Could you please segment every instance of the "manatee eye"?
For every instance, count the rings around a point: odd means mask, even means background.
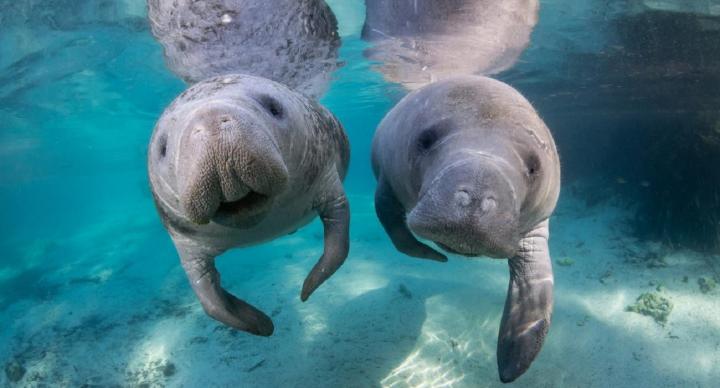
[[[429,129],[422,132],[418,138],[417,143],[418,141],[418,146],[422,151],[427,150],[433,146],[438,139],[438,134],[431,129]]]
[[[278,119],[283,118],[284,113],[283,108],[279,101],[272,97],[268,95],[260,95],[257,99],[261,106],[269,113],[274,117]]]
[[[160,157],[160,159],[162,159],[166,156],[167,150],[167,134],[163,134],[159,137],[157,147],[157,151]]]
[[[421,151],[425,151],[433,147],[449,130],[450,126],[446,119],[432,125],[421,132],[417,139],[417,146]]]
[[[539,173],[540,167],[540,161],[538,155],[534,153],[533,153],[526,157],[524,161],[527,169],[528,176],[533,177]]]

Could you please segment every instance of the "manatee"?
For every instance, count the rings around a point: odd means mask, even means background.
[[[370,59],[379,62],[378,69],[389,81],[401,84],[412,91],[431,82],[456,76],[473,74],[490,75],[506,70],[513,65],[527,46],[533,29],[538,20],[539,0],[446,0],[442,1],[424,0],[366,0],[366,19],[362,34],[363,38],[372,43],[373,47],[365,52]]]
[[[223,289],[214,259],[228,249],[262,243],[293,232],[319,215],[324,227],[324,252],[303,283],[301,295],[303,302],[342,265],[348,253],[349,208],[342,184],[349,164],[349,143],[341,125],[332,114],[312,99],[271,80],[245,75],[225,75],[200,82],[187,89],[169,105],[155,125],[148,151],[148,170],[154,202],[165,227],[171,236],[191,285],[207,314],[226,325],[258,335],[270,336],[274,329],[271,319],[261,311]]]
[[[378,182],[375,198],[377,216],[396,248],[407,255],[445,262],[447,257],[430,246],[419,241],[418,237],[434,242],[444,251],[467,256],[484,256],[509,259],[510,281],[499,333],[497,356],[500,378],[504,382],[513,381],[527,370],[539,352],[550,325],[553,302],[553,274],[548,246],[549,220],[557,202],[560,186],[560,164],[554,141],[549,130],[528,101],[512,87],[490,78],[470,75],[436,82],[408,94],[382,120],[373,139],[372,154],[373,170]]]
[[[194,83],[213,76],[235,73],[248,74],[267,78],[284,84],[292,89],[317,97],[323,93],[329,82],[329,75],[338,65],[337,59],[340,42],[336,18],[327,4],[322,0],[203,0],[148,0],[148,16],[153,34],[163,46],[167,63],[171,70],[188,83]]]

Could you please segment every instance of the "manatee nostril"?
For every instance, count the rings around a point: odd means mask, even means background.
[[[483,213],[487,213],[492,211],[493,210],[497,207],[497,203],[493,197],[485,197],[482,201],[480,205],[480,207]]]
[[[469,206],[471,202],[471,198],[469,193],[467,191],[463,190],[459,190],[455,193],[454,197],[455,201],[459,206],[465,207]]]

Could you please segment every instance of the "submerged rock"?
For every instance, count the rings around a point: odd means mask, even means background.
[[[713,278],[709,277],[700,277],[697,281],[700,289],[703,294],[707,294],[713,290],[717,287],[717,283]]]
[[[20,381],[24,376],[27,370],[16,360],[12,360],[6,364],[5,368],[5,372],[7,379],[11,382],[15,383]]]
[[[652,317],[656,322],[664,326],[667,322],[667,318],[672,310],[673,306],[672,302],[666,298],[656,293],[647,292],[640,295],[637,299],[635,304],[626,307],[626,311],[635,312],[643,315]]]
[[[176,368],[174,364],[174,363],[167,361],[162,368],[163,376],[168,377],[169,377],[173,376],[176,372]]]
[[[412,299],[413,297],[412,293],[411,292],[404,284],[400,284],[398,287],[398,291],[404,298],[408,299]]]

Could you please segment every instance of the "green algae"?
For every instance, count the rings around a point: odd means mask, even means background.
[[[697,280],[701,293],[705,294],[709,293],[717,287],[717,283],[713,278],[709,277],[701,277]]]
[[[640,295],[634,304],[626,307],[626,311],[639,313],[640,314],[651,317],[659,324],[664,326],[667,322],[667,320],[673,307],[672,301],[656,293],[648,292]]]

